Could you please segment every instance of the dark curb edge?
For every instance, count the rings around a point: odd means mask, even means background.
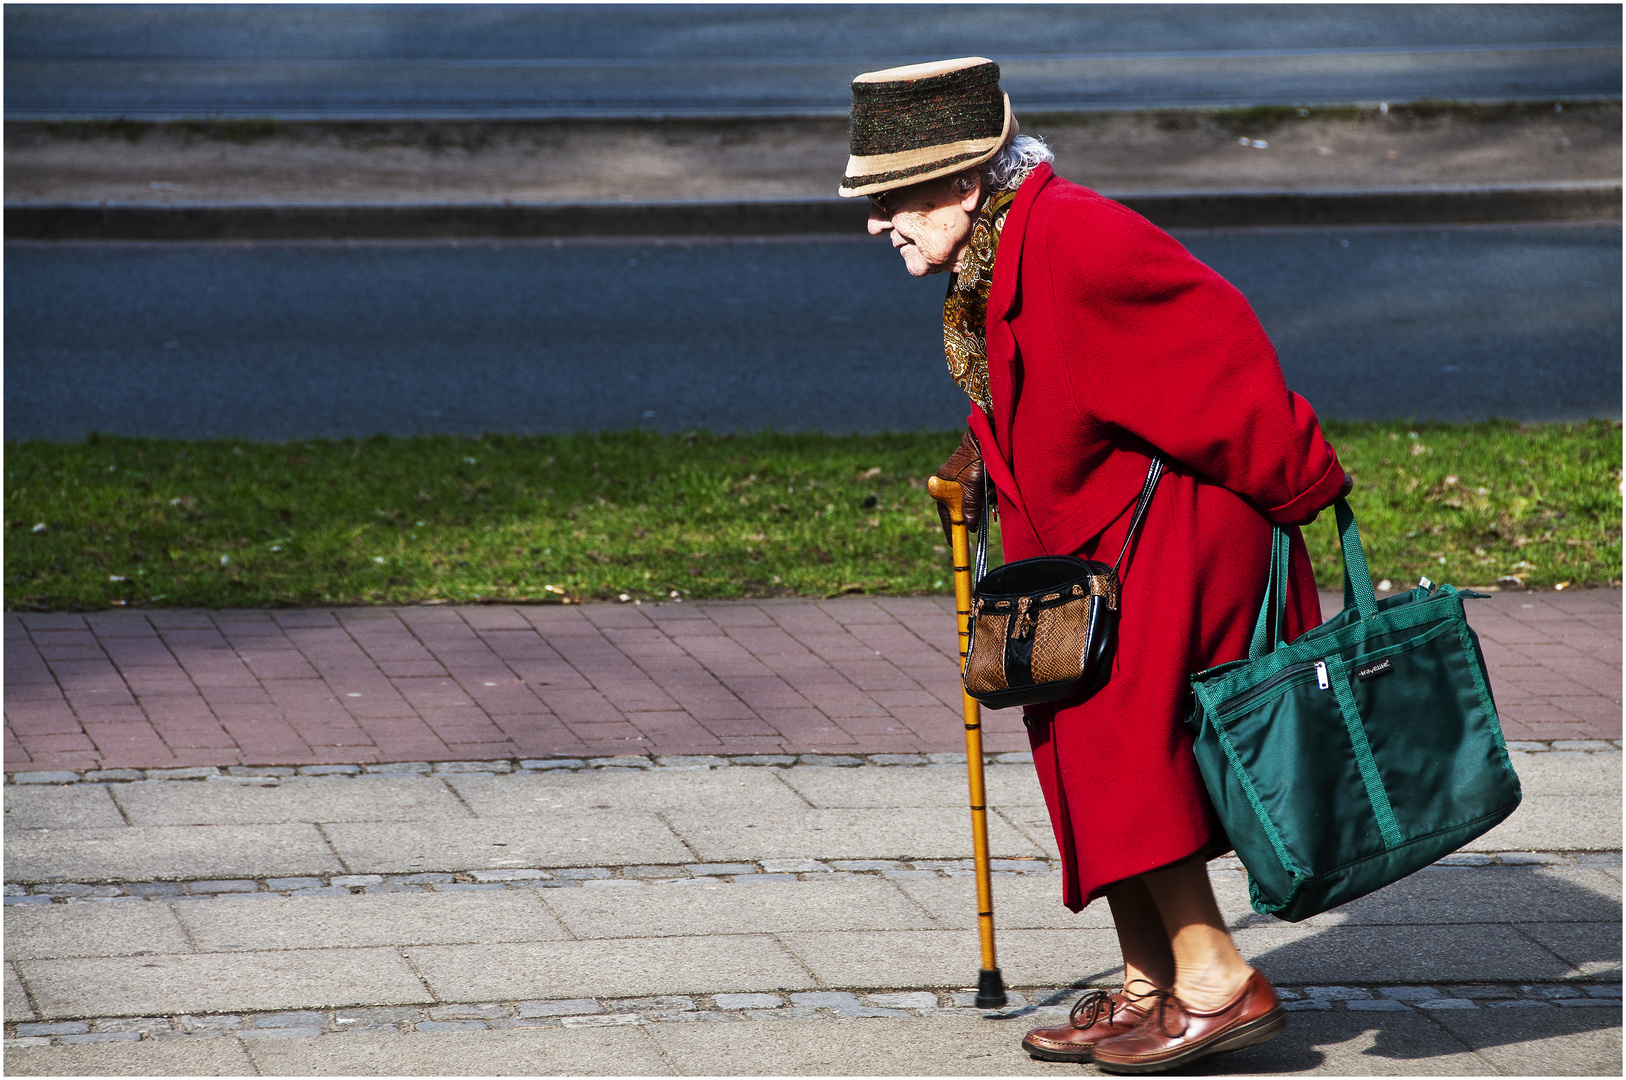
[[[861,1017],[919,1020],[930,1017],[974,1016],[1007,1020],[1032,1016],[1059,1018],[1086,989],[1082,986],[1013,988],[1008,1005],[995,1009],[975,1007],[974,993],[918,984],[908,987],[837,986],[796,992],[788,988],[725,993],[562,999],[501,1000],[472,1003],[421,1001],[398,1005],[318,1006],[305,1009],[213,1011],[108,1016],[82,1012],[6,1022],[6,1048],[146,1041],[190,1041],[211,1037],[320,1037],[525,1028],[592,1027],[674,1022],[808,1019],[823,1013],[846,1019]],[[1353,981],[1337,986],[1278,983],[1275,987],[1288,1011],[1353,1012],[1419,1012],[1494,1009],[1500,1007],[1621,1007],[1621,986],[1604,975],[1531,982],[1477,980],[1452,983]],[[1088,988],[1111,985],[1093,976]]]
[[[625,237],[679,237],[702,238],[863,235],[868,204],[860,200],[810,200],[649,203],[288,204],[224,205],[80,204],[6,205],[4,224],[6,241],[252,241],[621,238]],[[1123,194],[1116,199],[1163,228],[1408,225],[1610,221],[1622,220],[1622,184],[1611,182],[1529,186],[1505,186],[1318,192],[1247,191]]]
[[[853,753],[659,755],[639,754],[582,757],[559,755],[520,759],[418,761],[358,764],[341,763],[289,766],[228,766],[79,768],[8,766],[3,773],[6,786],[153,781],[209,781],[224,776],[233,778],[383,775],[398,776],[496,775],[517,772],[592,771],[603,768],[701,771],[725,767],[903,767],[965,765],[965,754],[948,752]],[[1505,747],[1511,752],[1619,753],[1626,744],[1620,739],[1573,739],[1569,740],[1508,740]],[[984,753],[985,766],[1032,764],[1032,752],[1020,751]]]

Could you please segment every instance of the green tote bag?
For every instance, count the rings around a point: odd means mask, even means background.
[[[1412,591],[1376,601],[1352,510],[1341,498],[1335,503],[1345,568],[1345,610],[1289,644],[1281,641],[1288,583],[1288,535],[1274,530],[1269,582],[1247,659],[1207,668],[1190,678],[1196,696],[1187,722],[1207,790],[1237,854],[1247,869],[1254,910],[1295,922],[1370,893],[1418,870],[1487,831],[1514,811],[1522,795],[1508,756],[1476,636],[1466,622],[1459,590],[1425,581]]]

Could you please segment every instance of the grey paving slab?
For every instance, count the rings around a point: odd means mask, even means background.
[[[465,1002],[543,998],[617,997],[812,988],[815,984],[803,967],[775,939],[760,935],[717,935],[710,936],[530,943],[500,946],[478,945],[414,947],[404,951],[441,1001]]]
[[[5,956],[10,960],[75,957],[186,953],[194,950],[168,903],[89,903],[28,905],[7,909],[4,920]]]
[[[450,820],[467,819],[470,813],[441,781],[426,777],[369,777],[363,780],[346,777],[283,778],[209,781],[205,783],[156,781],[120,785],[114,797],[133,825],[241,824],[305,822]]]
[[[83,1016],[161,1015],[195,1012],[222,1012],[422,1003],[431,998],[398,949],[356,949],[22,961],[18,965],[42,1017]]]
[[[1556,921],[1613,922],[1620,918],[1621,892],[1619,871],[1559,866],[1543,867],[1479,867],[1452,869],[1429,868],[1346,905],[1294,925],[1310,927],[1362,924],[1401,924],[1506,923],[1515,919],[1548,919]],[[1255,913],[1248,899],[1246,872],[1210,866],[1210,878],[1223,915],[1232,925],[1253,923],[1266,918]],[[1086,907],[1081,919],[1100,906]],[[1265,925],[1286,925],[1270,919]]]
[[[648,1034],[684,1074],[727,1075],[1080,1075],[1078,1066],[1033,1061],[1020,1049],[1020,1037],[1034,1021],[1022,1016],[988,1020],[979,1016],[946,1015],[926,1022],[875,1018],[854,1020],[821,1018],[796,1024],[762,1021],[725,1025],[661,1025],[649,1027]],[[1448,1034],[1418,1015],[1386,1016],[1380,1029],[1367,1017],[1344,1013],[1295,1014],[1286,1032],[1271,1043],[1229,1054],[1198,1066],[1198,1074],[1465,1075],[1483,1075],[1492,1071]]]
[[[1618,798],[1622,792],[1622,764],[1623,754],[1616,752],[1589,753],[1574,751],[1550,751],[1537,753],[1510,752],[1510,759],[1520,779],[1521,788],[1526,795],[1612,795]]]
[[[1622,927],[1618,915],[1614,920],[1588,923],[1563,923],[1519,922],[1520,930],[1571,964],[1581,973],[1587,976],[1620,979],[1622,972]]]
[[[1515,932],[1511,925],[1463,924],[1435,926],[1344,926],[1322,927],[1282,923],[1238,929],[1233,935],[1242,954],[1274,981],[1289,984],[1397,983],[1544,980],[1564,978],[1574,974],[1572,966]]]
[[[253,826],[227,825],[172,826],[111,829],[69,829],[35,830],[9,837],[5,849],[5,879],[16,882],[182,880],[206,878],[246,878],[340,873],[344,869],[314,824],[286,824]]]
[[[664,815],[676,832],[706,861],[757,860],[767,858],[863,859],[878,858],[968,858],[971,854],[969,815],[940,808],[901,808],[805,810],[797,813],[755,813],[719,818],[703,810],[671,811]],[[989,815],[991,854],[998,856],[1039,856],[1041,850],[996,815]]]
[[[1252,908],[1248,893],[1247,876],[1246,871],[1219,869],[1211,864],[1209,874],[1211,883],[1222,914],[1230,926],[1245,925],[1260,918]]]
[[[127,824],[109,794],[108,785],[94,784],[73,784],[64,786],[31,785],[6,787],[4,794],[4,828],[8,837],[15,830],[37,829],[119,827]]]
[[[1612,795],[1527,795],[1509,818],[1482,836],[1464,846],[1466,851],[1497,851],[1520,850],[1569,851],[1621,850],[1622,844],[1621,799],[1618,792]]]
[[[962,930],[834,932],[784,934],[779,937],[825,985],[884,988],[925,986],[958,987],[975,985],[980,961],[977,937]],[[1079,979],[1106,977],[1122,965],[1114,931],[1095,929],[1068,930],[1018,929],[998,932],[996,941],[1000,966],[1009,985],[1065,985]]]
[[[703,806],[715,813],[791,811],[806,809],[807,803],[781,781],[781,770],[754,768],[727,768],[709,771],[653,769],[634,772],[597,770],[580,772],[561,770],[539,774],[508,774],[489,777],[453,776],[446,779],[480,817],[519,817],[558,808],[580,810],[600,805],[654,812]]]
[[[1621,1075],[1622,1050],[1620,1009],[1589,1008],[1585,1009],[1525,1009],[1476,1012],[1441,1009],[1430,1016],[1505,1075]]]
[[[5,1071],[10,1075],[29,1076],[253,1076],[259,1073],[239,1039],[212,1038],[8,1048],[5,1052]]]
[[[36,1015],[28,1002],[25,989],[11,962],[4,964],[4,1021],[22,1021],[35,1019]]]
[[[929,929],[938,924],[886,879],[833,874],[829,879],[769,883],[749,886],[699,879],[635,888],[590,888],[546,891],[544,900],[576,937],[607,938],[826,930]]]
[[[247,1050],[263,1074],[273,1076],[328,1075],[471,1075],[475,1076],[586,1075],[633,1076],[674,1074],[642,1029],[635,1026],[557,1028],[388,1035],[358,1034],[342,1038],[256,1040]]]
[[[314,949],[432,944],[553,940],[568,936],[535,892],[502,891],[419,894],[384,894],[276,899],[227,896],[213,903],[186,903],[173,905],[181,922],[202,951]]]
[[[1024,1021],[988,1021],[975,1016],[931,1020],[849,1019],[822,1018],[796,1023],[769,1020],[730,1024],[651,1024],[647,1034],[682,1075],[709,1076],[785,1075],[790,1076],[941,1076],[1078,1075],[1078,1066],[1034,1061],[1018,1046]]]
[[[963,808],[969,804],[968,774],[965,765],[934,765],[906,768],[869,766],[854,768],[803,766],[781,772],[784,781],[817,808],[915,807]],[[1042,796],[1032,766],[996,765],[984,767],[989,806],[1043,806]]]
[[[1107,903],[1103,899],[1074,914],[1061,904],[1061,881],[1059,876],[1045,875],[995,875],[992,880],[995,921],[997,929],[1035,928],[1050,929],[1110,929],[1113,925]],[[977,913],[974,877],[965,876],[949,878],[903,879],[894,882],[900,890],[928,911],[941,927],[967,929],[976,927]]]
[[[1212,1059],[1196,1067],[1202,1074],[1309,1075],[1356,1076],[1492,1075],[1496,1072],[1466,1049],[1463,1044],[1422,1016],[1406,1013],[1292,1012],[1286,1031],[1272,1042]]]
[[[421,871],[451,871],[515,867],[656,864],[680,864],[700,860],[654,813],[626,810],[550,810],[526,817],[471,819],[455,823],[335,823],[324,828],[351,873],[411,873]]]
[[[1003,806],[994,805],[991,819],[997,817],[1006,821],[1021,833],[1044,857],[1054,860],[1059,858],[1059,852],[1048,813],[1044,806],[1017,805]]]
[[[1597,922],[1619,923],[1621,916],[1621,884],[1603,871],[1574,868],[1476,867],[1453,870],[1425,870],[1343,906],[1304,921],[1301,925],[1493,923],[1510,921]]]
[[[1014,764],[1010,765],[986,765],[984,772],[989,805],[1001,807],[1032,806],[1043,807],[1043,797],[1032,764]],[[961,787],[965,788],[966,802],[969,802],[969,789],[965,774],[965,766],[948,766],[958,770],[961,775]]]

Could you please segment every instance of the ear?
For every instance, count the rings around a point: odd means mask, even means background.
[[[980,206],[982,198],[982,182],[979,170],[972,170],[969,174],[971,185],[965,195],[960,201],[961,208],[968,214],[974,214]]]

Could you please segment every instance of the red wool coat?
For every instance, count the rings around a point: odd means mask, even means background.
[[[1127,878],[1228,846],[1204,791],[1183,723],[1192,671],[1245,656],[1266,580],[1271,525],[1307,521],[1336,498],[1345,475],[1308,402],[1287,389],[1275,352],[1242,294],[1165,233],[1121,205],[1055,175],[1046,164],[1025,180],[1008,215],[998,248],[987,316],[987,347],[993,423],[977,408],[969,418],[1002,505],[1000,519],[1006,560],[1066,553],[1113,562],[1155,448],[1170,464],[1123,568],[1118,646],[1109,682],[1092,696],[1027,708],[1034,759],[1064,864],[1063,902],[1075,911]],[[1287,628],[1288,640],[1320,622],[1312,568],[1295,527]]]

